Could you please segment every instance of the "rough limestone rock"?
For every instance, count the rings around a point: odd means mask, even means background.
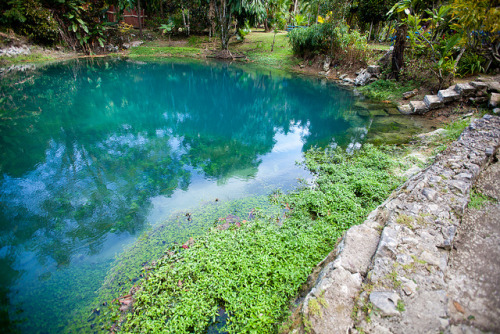
[[[470,82],[470,85],[474,87],[477,90],[486,90],[488,86],[486,83],[479,81],[472,81],[474,82]]]
[[[472,95],[475,91],[476,90],[475,87],[474,87],[468,83],[464,83],[462,84],[456,84],[455,87],[455,91],[461,95],[464,96],[468,96]]]
[[[450,281],[447,275],[454,271],[449,255],[455,248],[457,242],[455,238],[470,197],[472,186],[489,161],[493,160],[500,145],[500,117],[487,115],[466,128],[459,138],[440,154],[432,165],[414,175],[374,211],[370,214],[362,225],[350,229],[332,256],[331,262],[325,264],[314,286],[299,307],[300,313],[309,333],[441,333],[462,333],[458,330],[469,330],[464,333],[475,333],[474,319],[463,317],[471,315],[490,323],[500,320],[500,307],[490,303],[500,299],[491,295],[477,296],[473,291],[464,296],[473,302],[457,300],[465,295],[461,289],[474,285],[479,286],[485,282],[495,282],[490,286],[494,291],[498,290],[498,274],[487,277],[476,269],[464,268],[472,280],[464,281],[455,275],[458,280]],[[477,233],[472,232],[468,235],[475,240],[489,244],[498,252],[499,233],[489,240],[493,232]],[[486,194],[499,197],[488,189],[499,189],[499,170],[494,175],[482,183]],[[484,252],[480,246],[465,248],[462,255],[470,257],[472,252]],[[486,209],[495,224],[490,226],[498,226],[498,209]],[[365,311],[370,302],[375,308],[367,320]],[[488,312],[483,318],[481,305],[488,305]],[[305,333],[305,327],[294,328],[293,333]],[[379,227],[383,228],[374,252]],[[497,262],[498,256],[492,251],[492,260]],[[350,259],[354,253],[362,259]],[[484,328],[496,333],[498,329]],[[458,251],[463,246],[459,242]],[[357,320],[353,321],[353,311]]]
[[[305,299],[303,309],[303,314],[310,320],[313,330],[309,333],[320,334],[344,333],[353,326],[353,320],[351,317],[352,308],[354,307],[354,297],[361,286],[362,280],[360,274],[352,274],[348,271],[340,267],[329,271],[316,287],[311,292]],[[323,320],[328,319],[328,321]]]
[[[358,273],[365,275],[371,260],[371,256],[375,253],[379,240],[380,232],[366,224],[355,226],[347,232],[340,246],[341,252],[334,264],[335,267],[342,267],[353,273]]]
[[[410,108],[411,106],[412,113],[419,114],[423,114],[427,112],[428,110],[427,106],[426,105],[423,101],[411,101],[410,104]]]
[[[28,55],[32,54],[28,46],[24,45],[20,46],[11,46],[7,48],[0,48],[0,57],[4,56],[7,57],[14,57],[24,55]]]
[[[426,95],[424,98],[424,102],[428,109],[430,110],[439,108],[443,106],[443,103],[437,95]]]
[[[498,93],[492,93],[490,98],[489,105],[491,107],[496,107],[500,106],[500,94]]]
[[[401,314],[397,309],[398,302],[400,298],[396,292],[375,291],[370,294],[369,299],[372,304],[379,309],[383,316],[395,316]]]
[[[403,105],[399,105],[397,108],[399,112],[403,114],[408,115],[413,113],[411,106],[409,104],[405,104]]]
[[[419,90],[415,89],[414,90],[403,93],[403,98],[405,99],[409,99],[417,95],[418,91]]]
[[[500,93],[500,83],[496,81],[492,81],[487,83],[487,90],[491,92]]]
[[[370,65],[369,67],[368,65],[367,71],[371,74],[375,76],[377,76],[381,74],[381,67],[378,65]]]
[[[323,66],[323,70],[324,72],[328,72],[330,68],[331,63],[331,59],[328,55],[325,59]]]
[[[354,81],[354,84],[357,86],[363,86],[367,84],[368,84],[369,80],[372,76],[372,74],[365,69],[362,69],[359,74]]]
[[[441,102],[446,103],[452,102],[456,101],[460,99],[460,94],[458,93],[453,89],[445,89],[447,90],[442,90],[438,91],[438,96]]]

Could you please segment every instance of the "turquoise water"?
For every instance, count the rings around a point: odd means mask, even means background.
[[[318,80],[274,73],[261,69],[244,69],[224,63],[177,62],[172,60],[160,63],[102,59],[50,65],[2,77],[0,88],[0,321],[2,332],[45,333],[65,332],[70,319],[93,301],[117,255],[146,229],[157,226],[174,213],[199,207],[206,203],[222,202],[268,194],[276,188],[289,189],[297,185],[297,179],[310,177],[296,162],[302,160],[302,152],[314,145],[356,147],[366,134],[373,117],[360,117],[353,111],[356,100],[351,92]]]

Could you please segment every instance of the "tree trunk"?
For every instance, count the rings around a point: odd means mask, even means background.
[[[139,29],[139,35],[142,39],[142,30],[141,13],[141,9],[140,0],[137,1],[138,5],[138,13]]]
[[[368,43],[371,39],[371,37],[373,25],[373,20],[370,25],[370,28],[368,36]]]
[[[391,76],[397,80],[399,79],[399,72],[403,66],[404,54],[405,45],[407,32],[407,24],[400,24],[397,29],[395,42],[392,57],[392,72]]]
[[[271,52],[273,52],[275,41],[275,39],[277,31],[275,28],[273,40],[271,48]]]
[[[215,34],[216,25],[215,16],[215,0],[210,0],[209,5],[209,11],[208,16],[210,23],[211,26],[210,27],[209,39],[211,42],[211,36],[212,38]]]
[[[160,0],[160,18],[163,19],[164,19],[163,3],[163,0]]]

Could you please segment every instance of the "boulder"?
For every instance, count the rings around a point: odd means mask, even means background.
[[[423,101],[411,101],[410,104],[411,109],[413,113],[418,114],[423,114],[428,111],[428,109],[426,105]]]
[[[455,91],[463,96],[469,96],[473,94],[475,90],[475,88],[471,85],[467,83],[463,83],[465,84],[457,84],[455,87]]]
[[[447,90],[442,90],[438,91],[438,96],[441,102],[446,103],[452,102],[456,101],[460,99],[460,94],[458,93],[454,90],[450,89],[445,89]]]
[[[402,114],[408,115],[413,113],[412,110],[411,106],[409,104],[405,104],[397,107],[398,111]]]
[[[437,95],[426,95],[424,98],[424,102],[428,109],[430,110],[439,108],[443,106],[443,102],[441,101]]]
[[[331,63],[331,59],[328,55],[325,59],[323,66],[323,70],[324,72],[328,72],[330,68]]]
[[[492,93],[490,98],[489,105],[489,106],[494,108],[500,106],[500,94],[498,93]]]
[[[371,74],[377,76],[381,74],[381,67],[378,65],[370,65],[369,67],[368,65],[367,71]]]
[[[470,85],[474,87],[477,90],[486,90],[487,88],[488,87],[486,83],[479,81],[472,81],[474,82],[470,82]]]
[[[488,82],[487,85],[487,90],[491,92],[500,93],[500,83],[495,81],[491,82]]]
[[[373,76],[365,69],[363,70],[362,70],[353,83],[357,86],[363,86],[367,84],[368,84],[369,79]]]

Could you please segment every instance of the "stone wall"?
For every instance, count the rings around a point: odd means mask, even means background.
[[[312,288],[304,296],[295,313],[296,318],[301,318],[289,332],[296,333],[430,333],[449,332],[448,301],[444,279],[455,235],[465,209],[468,204],[472,187],[479,174],[489,162],[500,145],[500,117],[487,115],[472,123],[450,147],[439,155],[431,166],[413,176],[388,199],[368,216],[365,222],[348,230],[339,245],[320,266],[318,272],[310,278]]]

